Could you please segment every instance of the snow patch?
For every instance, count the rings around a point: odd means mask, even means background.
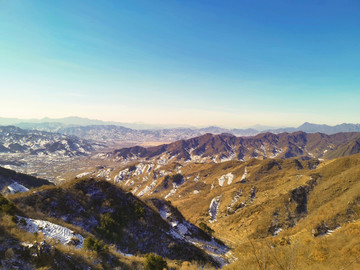
[[[137,196],[140,197],[141,197],[150,191],[154,188],[157,182],[155,179],[150,185],[145,187],[142,191],[139,192]]]
[[[210,220],[209,222],[211,223],[216,221],[217,213],[218,215],[218,210],[219,208],[222,195],[220,195],[212,199],[209,210]]]
[[[244,182],[246,179],[248,174],[247,169],[247,167],[245,167],[245,169],[244,173],[241,178],[240,182]]]
[[[229,185],[233,182],[234,176],[232,173],[228,173],[227,176],[228,180],[227,184],[228,182],[228,186]]]
[[[223,175],[218,179],[218,182],[221,187],[222,186],[223,186],[226,180],[228,181],[228,185],[230,185],[232,182],[234,178],[234,175],[231,173],[227,173],[229,174]]]
[[[277,156],[283,152],[283,149],[276,149],[272,152],[274,153],[270,156],[271,159],[272,157],[272,159],[277,157]]]
[[[232,213],[232,207],[240,198],[242,194],[242,190],[240,188],[238,192],[237,191],[234,197],[230,203],[227,209],[228,211],[228,213]]]
[[[99,178],[105,178],[106,180],[110,180],[110,173],[111,169],[109,167],[108,169],[104,169],[100,170],[100,171],[97,175],[96,177]]]
[[[171,190],[170,191],[164,198],[167,199],[173,195],[175,194],[177,189],[175,187]]]
[[[185,180],[184,177],[181,182],[179,184],[173,183],[172,182],[173,188],[174,189],[170,190],[170,191],[165,197],[165,199],[167,199],[176,193],[176,192],[178,188],[179,187],[186,182],[183,180]]]
[[[93,172],[84,172],[82,173],[81,173],[75,176],[77,177],[74,178],[78,179],[86,176],[92,173]]]
[[[129,169],[127,167],[127,169],[120,171],[119,174],[114,177],[114,182],[119,182],[125,180],[128,176]]]
[[[61,244],[68,245],[75,239],[79,241],[75,246],[75,248],[79,249],[83,247],[84,238],[80,234],[76,234],[71,230],[65,227],[52,223],[48,221],[32,219],[18,216],[19,220],[23,218],[26,222],[26,226],[20,226],[27,231],[31,233],[38,233],[40,232],[44,234],[44,236],[53,239],[58,240]]]
[[[25,192],[29,190],[29,189],[22,185],[16,182],[13,183],[8,186],[7,187],[11,194],[17,193],[20,192]]]
[[[340,226],[339,226],[333,230],[327,230],[326,235],[332,235],[332,233],[333,233],[342,227]]]

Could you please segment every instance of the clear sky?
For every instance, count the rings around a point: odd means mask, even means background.
[[[215,125],[227,127],[245,127],[257,124],[280,126],[296,126],[306,121],[317,123],[336,124],[344,122],[358,123],[360,115],[360,0],[217,0],[201,0],[87,1],[0,0],[0,117],[32,118],[77,116],[125,122],[140,122],[166,124]]]

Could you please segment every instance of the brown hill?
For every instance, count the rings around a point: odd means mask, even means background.
[[[179,161],[210,162],[208,161],[217,162],[229,160],[248,160],[255,157],[259,159],[301,157],[302,159],[317,158],[334,158],[357,153],[359,152],[359,148],[353,147],[351,151],[340,150],[351,142],[360,139],[360,133],[339,133],[332,135],[328,135],[320,133],[309,134],[302,132],[296,132],[294,133],[284,133],[278,134],[266,133],[257,135],[253,137],[238,137],[228,134],[222,134],[218,135],[206,134],[202,136],[190,139],[148,148],[139,147],[135,147],[120,149],[108,154],[108,158],[120,161],[128,161],[136,159],[153,159],[167,161],[173,158]]]
[[[208,163],[202,164],[190,162],[181,163],[173,161],[163,165],[144,161],[133,163],[132,168],[114,169],[109,175],[108,181],[113,181],[134,194],[149,200],[165,199],[171,202],[189,222],[196,224],[204,224],[214,231],[216,236],[233,249],[233,254],[238,259],[228,266],[231,269],[338,269],[349,264],[349,270],[360,266],[360,237],[360,154],[345,157],[324,161],[316,159],[280,158],[262,160],[252,159],[244,162],[235,160],[219,163]],[[332,142],[343,141],[355,135],[349,134],[338,134],[330,139],[325,135],[314,134],[315,139],[311,140],[301,132],[292,136],[280,137],[282,140],[306,143],[316,149],[316,137],[322,145],[324,139]],[[274,138],[272,134],[267,136],[269,141]],[[341,257],[337,256],[338,252],[342,253]],[[220,141],[219,137],[213,140]]]
[[[4,193],[9,192],[8,188],[6,187],[12,184],[17,183],[29,189],[35,187],[39,187],[43,185],[53,185],[52,183],[44,179],[39,178],[24,174],[15,172],[15,171],[0,167],[0,190]]]
[[[189,223],[167,203],[159,200],[151,207],[131,194],[124,191],[120,188],[106,181],[90,179],[84,179],[70,182],[58,187],[49,187],[38,190],[31,193],[17,194],[10,197],[20,211],[38,219],[51,219],[61,220],[84,231],[88,234],[93,234],[98,238],[109,244],[115,245],[117,250],[123,253],[138,254],[156,253],[166,258],[178,260],[196,261],[203,264],[209,263],[219,267],[227,261],[221,255],[225,254],[228,249],[223,243],[217,242],[199,228]],[[208,253],[201,245],[214,246],[219,250],[223,250],[219,253]],[[172,212],[176,213],[170,223],[166,218]],[[166,213],[165,208],[170,210]]]

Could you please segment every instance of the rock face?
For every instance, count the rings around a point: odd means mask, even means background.
[[[108,154],[109,158],[119,161],[127,161],[137,159],[152,159],[168,161],[174,158],[179,161],[210,162],[220,162],[230,160],[248,160],[252,158],[264,159],[301,157],[302,159],[336,157],[358,153],[359,149],[356,144],[348,151],[342,149],[350,143],[360,139],[360,133],[340,133],[332,135],[320,134],[322,133],[309,134],[302,132],[274,134],[270,133],[259,134],[253,137],[239,137],[229,134],[222,134],[218,135],[206,134],[202,136],[190,139],[148,148],[141,147],[140,146],[120,149]]]
[[[306,184],[298,187],[290,191],[288,201],[284,206],[281,212],[280,209],[276,209],[273,215],[272,221],[268,231],[270,234],[275,235],[281,230],[291,228],[289,227],[294,227],[299,220],[306,217],[308,213],[307,204],[308,206],[308,198],[310,193],[314,188],[317,183],[319,176],[315,176],[309,180]],[[280,216],[285,217],[287,218],[283,218],[284,221],[280,222]]]
[[[225,256],[229,249],[227,246],[220,241],[211,237],[201,229],[186,221],[182,214],[168,202],[163,200],[157,199],[150,199],[149,202],[155,206],[159,211],[162,218],[170,224],[173,228],[172,234],[183,237],[187,241],[194,244],[208,254],[221,266],[227,264],[227,259]]]

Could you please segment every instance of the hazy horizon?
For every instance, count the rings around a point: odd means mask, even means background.
[[[149,129],[153,128],[157,129],[168,128],[186,128],[199,129],[203,128],[214,127],[228,129],[254,129],[260,131],[275,129],[288,128],[297,128],[306,123],[318,125],[334,126],[344,124],[348,124],[359,125],[359,123],[354,123],[344,122],[333,125],[329,125],[326,123],[316,123],[307,121],[295,126],[275,126],[263,125],[254,123],[253,125],[247,126],[228,126],[214,125],[210,124],[201,126],[191,125],[183,125],[174,123],[170,124],[147,123],[145,122],[127,122],[109,121],[98,119],[83,118],[81,117],[72,115],[58,118],[42,117],[44,118],[7,118],[0,116],[0,125],[10,125],[24,123],[51,123],[62,122],[65,120],[69,120],[71,125],[121,125],[135,129]],[[75,124],[71,122],[81,123],[81,121],[86,121],[82,124]],[[89,124],[85,122],[100,122],[96,123]]]
[[[268,1],[196,1],[188,2],[136,1],[76,2],[70,1],[52,2],[15,0],[0,2],[0,73],[1,96],[0,107],[0,117],[27,118],[60,118],[72,115],[106,121],[160,125],[195,126],[213,126],[243,128],[255,125],[276,126],[298,126],[305,122],[332,125],[343,123],[357,123],[360,115],[360,79],[359,18],[360,4],[355,1],[304,1],[293,3],[284,0]]]

